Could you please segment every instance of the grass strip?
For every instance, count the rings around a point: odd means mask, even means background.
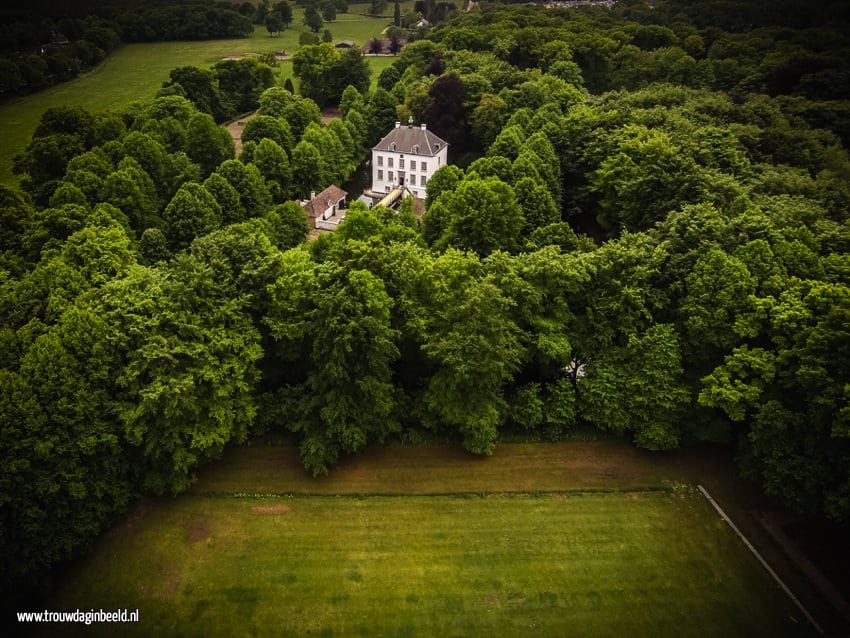
[[[662,491],[535,495],[476,498],[410,496],[401,498],[343,496],[278,499],[180,497],[161,501],[129,518],[106,536],[89,559],[83,562],[49,605],[51,609],[139,607],[142,622],[121,627],[122,635],[419,636],[650,636],[654,637],[807,636],[808,626],[710,506],[697,493]],[[79,629],[89,635],[111,635],[116,627],[106,625]]]

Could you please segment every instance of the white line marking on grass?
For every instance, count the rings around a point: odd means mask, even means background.
[[[737,527],[723,510],[702,485],[697,485],[700,491],[737,535],[750,550],[757,559],[800,610],[820,635],[824,635],[824,631],[812,616],[788,587],[770,566],[756,549]]]

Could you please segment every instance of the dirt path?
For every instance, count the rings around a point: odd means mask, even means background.
[[[239,157],[242,151],[242,143],[241,139],[245,124],[256,116],[256,112],[233,121],[226,125],[227,129],[234,141],[236,149],[236,156]]]

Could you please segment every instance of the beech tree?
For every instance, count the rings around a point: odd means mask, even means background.
[[[424,398],[425,404],[438,422],[457,428],[463,436],[463,447],[476,454],[491,455],[495,447],[499,427],[507,416],[507,407],[503,387],[517,369],[522,353],[517,326],[509,317],[510,303],[491,280],[459,280],[459,285],[433,297],[432,315],[428,323],[423,351],[437,367],[429,382]],[[436,264],[435,276],[440,277],[442,271],[457,268],[465,258],[450,250]],[[457,280],[457,275],[446,273],[450,277]]]
[[[163,232],[170,249],[174,251],[187,247],[195,238],[206,234],[219,227],[222,221],[222,215],[221,208],[213,195],[200,184],[189,183],[183,185],[177,192],[163,212]]]
[[[182,255],[172,262],[167,274],[139,266],[126,277],[104,287],[96,302],[97,311],[109,325],[108,343],[125,354],[125,361],[114,383],[122,434],[129,445],[133,468],[141,486],[156,493],[178,493],[192,483],[194,470],[202,460],[218,457],[227,442],[244,440],[255,411],[251,392],[258,375],[255,364],[261,355],[259,335],[244,308],[248,300],[242,295],[232,296],[216,282],[212,268],[192,256]]]
[[[639,126],[628,126],[623,130],[617,152],[605,159],[591,177],[591,190],[599,196],[600,213],[598,219],[603,227],[610,229],[622,224],[633,231],[648,228],[684,203],[695,203],[702,198],[703,188],[698,168],[692,157],[680,147],[674,144],[668,135]]]
[[[279,204],[287,200],[292,192],[292,175],[288,157],[285,151],[273,140],[267,138],[260,141],[253,153],[252,163],[256,165],[265,181],[274,203]]]
[[[682,369],[678,338],[670,325],[656,324],[643,335],[632,335],[625,346],[611,348],[599,354],[587,367],[587,375],[577,385],[580,411],[583,417],[603,429],[610,429],[617,432],[631,431],[638,446],[654,450],[675,448],[679,442],[679,420],[689,397],[681,379]]]
[[[758,346],[745,344],[735,348],[715,370],[703,379],[700,404],[721,409],[734,421],[752,420],[746,439],[742,467],[746,473],[759,481],[767,492],[801,512],[823,512],[836,519],[846,518],[850,513],[847,473],[850,458],[847,383],[847,355],[850,342],[845,328],[850,311],[850,293],[845,285],[789,279],[781,296],[761,298],[753,312],[762,338]]]
[[[320,270],[317,275],[330,285],[319,286],[314,294],[314,309],[307,315],[311,325],[312,347],[311,358],[314,368],[308,378],[298,409],[301,419],[298,429],[304,433],[301,449],[306,468],[316,474],[327,473],[328,463],[334,463],[341,453],[354,453],[371,441],[382,441],[391,433],[398,430],[398,426],[391,417],[394,408],[391,364],[399,354],[396,344],[397,334],[389,325],[391,301],[384,290],[382,282],[368,272],[357,270],[338,274],[328,281],[328,275]]]
[[[285,29],[286,27],[280,13],[274,12],[268,14],[265,21],[265,25],[270,35],[279,35],[281,31]]]
[[[90,309],[70,308],[53,328],[35,339],[22,358],[19,372],[0,369],[0,424],[0,453],[2,457],[0,511],[3,523],[0,535],[0,559],[3,565],[3,587],[33,585],[33,578],[57,562],[68,560],[114,519],[134,494],[128,462],[122,451],[120,430],[115,422],[111,387],[120,354],[109,347],[108,324]]]
[[[481,256],[485,256],[496,250],[516,251],[519,246],[519,237],[525,222],[513,188],[495,178],[482,179],[466,178],[452,191],[445,191],[436,203],[445,209],[446,219],[443,231],[434,244],[439,248],[450,246],[474,251]]]
[[[192,116],[187,127],[187,133],[186,152],[191,159],[201,167],[201,175],[205,177],[212,173],[223,161],[234,158],[235,146],[232,138],[227,130],[216,125],[211,116],[204,113],[199,113]]]

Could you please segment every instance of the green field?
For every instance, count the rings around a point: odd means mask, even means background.
[[[505,445],[493,459],[473,459],[446,447],[380,448],[343,465],[339,472],[318,482],[306,476],[290,448],[240,448],[204,473],[192,494],[144,502],[100,540],[92,555],[73,568],[47,607],[52,610],[139,608],[140,624],[120,626],[126,635],[457,636],[814,636],[805,619],[694,487],[674,481],[681,459],[656,461],[619,444],[597,444]],[[86,634],[113,635],[116,625],[87,627]],[[586,478],[588,490],[577,488]]]
[[[12,158],[27,146],[43,112],[54,105],[79,105],[91,111],[119,110],[136,100],[150,99],[167,79],[171,69],[187,65],[207,67],[219,62],[226,56],[269,52],[281,50],[291,53],[297,49],[298,37],[304,28],[301,24],[302,9],[294,9],[295,22],[279,36],[272,38],[264,27],[256,26],[253,34],[245,39],[134,44],[124,45],[94,70],[72,81],[61,84],[41,92],[0,105],[0,119],[4,127],[4,143],[0,149],[0,184],[13,184],[18,180],[12,173]],[[357,13],[339,14],[336,22],[326,24],[336,40],[352,40],[359,44],[367,42],[370,37],[379,35],[389,22],[387,18],[374,18]],[[392,62],[392,57],[369,57],[374,83],[382,69]],[[291,76],[291,63],[284,60],[276,70],[280,81]],[[354,5],[352,11],[365,12],[365,5]]]

